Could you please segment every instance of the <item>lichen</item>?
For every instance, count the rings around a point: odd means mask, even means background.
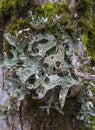
[[[91,11],[89,10],[87,10],[89,6],[90,8],[91,10],[91,5],[90,3],[88,7],[88,0],[84,2],[85,7],[81,5],[81,2],[78,3],[79,5],[77,9],[76,10],[78,14],[78,19],[74,17],[74,11],[69,8],[68,4],[55,4],[47,3],[42,7],[39,5],[40,6],[35,9],[34,8],[30,9],[33,10],[33,14],[35,12],[36,16],[39,16],[38,19],[41,19],[42,17],[47,18],[47,16],[49,20],[49,24],[39,31],[34,28],[34,31],[37,33],[41,33],[42,35],[47,32],[50,34],[48,35],[53,34],[54,36],[54,37],[58,39],[58,43],[57,47],[58,47],[60,43],[64,45],[67,45],[68,41],[67,37],[67,35],[63,35],[65,31],[65,34],[68,34],[68,39],[70,35],[72,38],[76,37],[77,33],[82,34],[82,39],[83,43],[87,46],[88,52],[92,57],[94,60],[94,51],[92,51],[94,47],[92,44],[94,43],[94,41],[93,37],[95,36],[93,20],[91,15]],[[30,20],[24,17],[24,15],[22,14],[25,9],[24,7],[26,7],[26,3],[24,0],[23,4],[20,0],[20,2],[17,0],[17,3],[13,6],[14,12],[10,11],[10,18],[14,13],[15,17],[13,18],[12,18],[7,30],[12,34],[14,35],[16,30],[17,31],[30,27]],[[27,58],[25,58],[29,60],[28,63],[26,59],[25,63],[27,63],[25,65],[30,62],[29,66],[24,69],[26,70],[18,70],[22,73],[18,73],[18,74],[20,77],[20,81],[22,81],[27,80],[27,76],[29,67],[32,63],[33,64],[35,65],[31,67],[33,68],[34,66],[35,76],[36,77],[42,74],[37,75],[35,68],[36,67],[36,63],[32,58],[37,56],[41,57],[42,53],[43,54],[43,58],[46,58],[44,57],[51,54],[47,53],[43,53],[44,44],[47,42],[44,42],[43,46],[39,43],[39,46],[37,41],[36,41],[32,44],[36,43],[37,50],[35,50],[35,46],[33,46],[34,48],[34,53],[32,49],[29,46],[27,56],[31,55],[30,56],[31,60],[30,60]],[[14,49],[16,45],[13,45],[11,52],[12,52],[14,57],[11,58],[18,58],[14,56],[16,56],[20,56],[22,52],[23,54],[22,48],[24,44],[21,46],[20,42],[23,43],[21,40],[18,44],[16,49]],[[41,116],[38,117],[37,118],[37,122],[40,122],[40,118],[44,119],[42,121],[42,122],[46,119],[41,115],[45,115],[46,114],[38,113],[37,111],[39,110],[37,109],[36,113]],[[60,17],[57,22],[54,23],[54,25],[52,25],[52,22],[56,16],[57,14],[57,17],[61,15],[61,19]],[[35,111],[35,102],[33,107],[30,103],[29,103],[30,106],[29,111],[32,106],[32,110]],[[22,63],[21,62],[20,64],[21,60],[17,60],[19,66],[21,67]],[[29,74],[29,82],[25,82],[30,84],[31,83],[30,79],[34,77],[31,77]],[[64,53],[65,57],[65,61],[68,56],[68,53]],[[56,72],[61,78],[63,75],[60,76],[55,67],[53,71],[55,71],[56,69]],[[45,89],[50,90],[49,89],[50,85],[48,83],[48,89],[45,86]],[[14,59],[11,59],[10,62],[11,64],[12,60],[14,65]],[[57,130],[59,125],[57,122],[56,124]],[[41,39],[38,41],[40,42],[44,41],[45,39],[41,40]],[[37,38],[41,37],[41,36],[37,35],[36,34]],[[32,94],[32,98],[38,98],[35,96],[33,97],[33,95]],[[39,93],[41,94],[40,90],[36,91]],[[52,79],[52,77],[48,76],[48,78]],[[29,85],[28,89],[32,89]],[[64,44],[63,42],[62,35],[64,39]],[[80,130],[84,129],[85,128],[80,128]],[[20,44],[20,49],[18,49],[18,48]],[[59,48],[56,50],[60,50],[60,46]],[[52,51],[54,53],[56,49]],[[20,52],[18,54],[18,55],[16,51]],[[44,91],[45,90],[41,91],[45,94]],[[35,34],[33,38],[35,39]],[[24,58],[22,54],[22,59]],[[48,63],[49,65],[50,61],[50,59]],[[24,72],[27,72],[25,75]],[[47,34],[45,37],[47,38]],[[27,47],[23,50],[27,49]],[[66,71],[63,73],[67,73]],[[59,82],[63,82],[63,80]],[[67,67],[66,65],[64,68]],[[82,9],[83,13],[81,11]],[[50,41],[48,40],[46,40],[46,41]],[[37,58],[36,62],[38,60]],[[29,61],[33,60],[32,61],[32,62]],[[31,74],[33,72],[29,73]],[[43,74],[45,73],[43,72],[42,72]],[[69,81],[71,81],[70,78]],[[68,81],[65,82],[68,83]],[[63,92],[65,91],[66,93],[65,89]],[[72,44],[72,39],[71,42]],[[29,43],[30,45],[30,40]],[[26,57],[26,52],[25,55]],[[68,63],[68,58],[67,61]],[[31,100],[34,101],[33,99]],[[38,53],[37,51],[38,49]]]

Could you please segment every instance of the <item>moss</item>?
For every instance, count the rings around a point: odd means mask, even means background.
[[[12,19],[8,27],[8,31],[12,34],[14,35],[15,33],[15,31],[19,31],[24,29],[27,28],[31,28],[29,19],[21,19],[23,20],[18,19],[16,17],[12,18]]]
[[[14,8],[14,12],[17,18],[18,17],[19,18],[23,16],[26,16],[27,12],[27,8],[28,10],[27,5],[27,1],[25,0],[16,0]]]
[[[15,1],[9,0],[4,0],[4,1],[0,3],[2,3],[0,7],[0,24],[1,26],[7,22],[5,21],[7,21],[12,17],[10,16],[15,15],[19,17],[22,15],[23,16],[25,14],[26,10],[27,9],[25,9],[27,5],[26,0],[13,0]]]
[[[93,65],[95,65],[95,44],[95,40],[94,38],[92,42],[89,38],[89,41],[87,45],[86,44],[88,53],[92,58],[92,62],[94,63]]]
[[[92,20],[88,19],[90,20],[86,19],[88,18],[82,17],[78,20],[78,29],[79,27],[82,33],[86,33],[93,28],[93,24]]]
[[[48,2],[41,8],[41,9],[44,15],[44,16],[48,17],[52,18],[51,17],[55,16],[56,12],[53,4]]]
[[[36,6],[35,4],[32,8],[33,13],[34,13],[39,16],[43,16],[48,17],[50,18],[55,16],[56,14],[61,15],[61,14],[68,15],[69,13],[69,16],[72,15],[72,12],[68,5],[69,4],[63,3],[59,3],[53,4],[49,2],[48,2],[43,5],[44,6],[38,5]]]
[[[6,24],[7,26],[8,24],[11,20],[11,18],[14,16],[19,19],[21,17],[26,17],[26,15],[28,7],[27,4],[29,3],[25,3],[28,1],[24,0],[1,0],[0,3],[0,37],[2,40],[0,40],[0,47],[1,45],[0,49],[0,53],[3,53],[3,38],[3,34],[6,28]],[[14,29],[18,29],[19,30],[27,27],[29,22],[27,21],[26,23],[26,20],[22,20],[24,21],[19,21],[18,24],[18,26],[14,25],[13,24],[11,28],[10,26],[10,32],[14,33],[15,31]],[[8,45],[7,47],[7,51],[9,49]],[[12,29],[13,28],[13,31]]]
[[[38,107],[38,106],[40,107],[42,103],[40,101],[39,103],[30,98],[27,102],[27,110],[25,113],[29,116],[31,117],[29,118],[32,122],[33,129],[39,129],[39,126],[42,124],[46,125],[41,129],[63,130],[71,127],[72,130],[71,119],[71,115],[74,111],[74,110],[78,108],[74,105],[71,111],[72,101],[68,102],[68,106],[65,107],[65,109],[66,113],[65,118],[56,111],[54,110],[49,111],[51,112],[50,115],[47,115],[46,111],[42,110],[42,112]],[[54,5],[50,3],[46,3],[42,9],[41,10],[41,6],[39,6],[35,9],[34,9],[39,16],[43,16],[48,15],[51,19],[53,15],[54,17],[56,13],[60,15],[61,13],[62,15],[62,17],[59,22],[61,24],[56,27],[55,29],[55,26],[49,30],[52,32],[50,33],[59,34],[60,30],[61,27],[61,31],[64,26],[66,26],[66,30],[69,34],[69,35],[73,34],[74,31],[76,31],[75,27],[73,23],[73,13],[70,9],[67,4],[58,4]],[[12,7],[14,11],[12,13],[12,10],[9,10],[10,14],[9,15],[11,18],[11,15],[15,14],[15,16],[16,17],[12,18],[11,22],[8,27],[8,31],[12,34],[14,35],[15,31],[17,31],[30,27],[29,20],[24,18],[25,19],[20,20],[19,17],[24,16],[23,13],[26,9],[26,2],[20,1],[17,0],[15,4],[11,3]],[[80,25],[78,25],[82,28],[84,27],[83,31],[84,35],[83,35],[82,39],[85,45],[87,46],[89,54],[93,55],[92,56],[92,57],[95,55],[94,50],[92,53],[93,48],[95,48],[95,47],[90,44],[93,44],[94,42],[93,36],[95,36],[95,31],[90,29],[94,27],[93,26],[93,23],[91,18],[86,12],[80,15],[84,15],[80,18]],[[80,130],[85,130],[84,126],[81,125],[81,122],[78,126]],[[88,31],[87,29],[85,34],[84,32],[85,32],[85,28],[88,28]],[[90,30],[90,37],[88,33],[88,32]],[[7,52],[8,50],[8,45],[6,42],[7,46]],[[78,13],[83,13],[79,11],[81,10],[77,10],[80,12]],[[89,20],[88,22],[88,18],[90,18]],[[7,16],[8,14],[4,15]],[[6,10],[5,12],[7,13]],[[70,125],[69,127],[67,126]],[[85,6],[87,6],[86,4]],[[86,16],[86,20],[85,18]],[[90,39],[91,37],[92,39]],[[37,113],[37,117],[36,115]],[[5,18],[6,20],[6,17]],[[71,123],[68,123],[69,122]]]
[[[93,2],[88,0],[77,0],[76,2],[75,11],[77,12],[78,16],[78,21],[77,19],[78,24],[78,28],[80,28],[82,34],[85,32],[86,33],[93,28],[93,23],[92,8]]]
[[[60,22],[60,25],[58,25],[58,29],[55,29],[55,27],[50,28],[50,32],[56,35],[56,33],[59,33],[61,28],[65,26],[66,26],[65,31],[70,35],[75,35],[72,33],[76,33],[78,29],[78,31],[80,31],[88,37],[88,42],[84,40],[87,40],[85,36],[83,34],[83,41],[86,46],[87,46],[88,54],[90,54],[92,57],[94,61],[95,59],[95,55],[94,51],[95,47],[94,48],[95,37],[94,39],[95,35],[94,29],[95,31],[94,24],[93,26],[94,21],[93,21],[91,13],[92,13],[92,1],[86,0],[77,0],[76,5],[76,10],[79,16],[78,21],[78,28],[76,28],[73,22],[74,20],[74,13],[69,7],[67,3],[62,4],[60,3],[53,4],[48,2],[42,7],[40,6],[42,5],[36,5],[31,7],[34,13],[42,17],[42,16],[49,17],[49,19],[52,19],[56,14],[61,15],[62,15],[62,17],[59,22]],[[19,20],[20,17],[25,17],[27,16],[27,12],[26,14],[28,8],[27,5],[26,0],[13,0],[15,1],[9,0],[4,0],[0,9],[0,17],[1,21],[0,22],[1,28],[5,23],[8,19],[10,19],[14,14],[15,18],[12,18],[12,19],[9,25],[8,30],[11,34],[14,34],[16,30],[17,31],[22,30],[22,29],[30,27],[29,23],[30,22],[26,19]]]
[[[40,4],[36,5],[35,4],[30,7],[31,11],[32,9],[33,14],[34,14],[40,17],[44,16],[47,17],[54,16],[55,14],[55,9],[53,4],[49,2],[45,3],[42,7]]]
[[[76,9],[77,13],[81,16],[84,16],[89,17],[90,14],[91,16],[92,6],[92,1],[88,0],[77,0],[76,5]]]
[[[88,36],[85,34],[83,34],[82,37],[82,42],[86,45],[88,42]]]
[[[13,14],[14,6],[14,4],[12,3],[3,3],[1,8],[0,9],[0,25],[2,26],[3,23],[4,25],[6,21],[10,19],[12,14]]]
[[[57,14],[61,15],[59,14],[63,13],[71,13],[72,12],[67,3],[58,3],[54,4],[55,9]]]
[[[95,30],[91,30],[87,33],[83,34],[82,39],[83,42],[87,49],[87,54],[91,56],[92,57],[92,61],[94,64],[95,60]]]
[[[91,55],[92,58],[95,62],[95,39],[94,37],[91,41],[89,38],[89,41],[87,45],[86,44],[87,48],[89,55]]]
[[[62,30],[63,27],[63,30],[65,26],[66,28],[65,27],[66,32],[67,32],[71,35],[72,32],[74,32],[75,26],[73,22],[74,18],[74,12],[69,8],[68,4],[64,3],[57,3],[53,4],[48,2],[49,3],[47,3],[43,6],[42,7],[40,6],[35,7],[33,10],[33,14],[35,14],[40,17],[48,17],[50,22],[49,23],[47,31],[51,33],[57,35],[55,34],[60,34],[60,33]],[[56,14],[60,16],[61,14],[61,18],[58,20],[58,24],[56,23],[57,24],[51,27],[52,22],[53,24],[53,19],[55,18]],[[56,25],[56,29],[55,27]],[[46,30],[45,31],[46,33]]]
[[[85,41],[85,46],[86,44],[88,54],[92,57],[92,60],[94,64],[95,62],[95,24],[94,19],[93,17],[93,21],[90,22],[89,20],[90,24],[92,24],[92,27],[88,29],[86,27],[85,30],[86,30],[85,33],[86,31],[85,36],[87,37],[83,37],[85,38],[83,39],[88,41]]]
[[[48,2],[49,3],[47,3],[43,6],[43,10],[47,11],[50,12],[48,11],[53,11],[54,9],[54,5],[53,4]]]
[[[78,27],[80,31],[83,35],[82,40],[85,45],[86,45],[87,49],[87,51],[88,55],[89,55],[91,56],[93,61],[95,61],[95,24],[94,11],[94,7],[93,7],[95,3],[94,1],[86,0],[77,0],[76,3],[76,12],[78,13],[78,17],[77,24],[78,22]]]
[[[25,18],[27,19],[21,19],[23,20],[18,19],[15,17],[14,16],[11,20],[10,24],[8,25],[7,30],[9,32],[13,35],[15,35],[15,33],[21,30],[28,28],[30,28],[30,32],[32,32],[32,26],[31,28],[29,19]],[[8,56],[11,58],[11,55],[12,57],[10,50],[9,52],[10,48],[10,47],[9,43],[5,40],[4,39],[5,46],[5,50]]]
[[[26,0],[16,0],[15,2],[15,6],[24,7],[26,4]]]

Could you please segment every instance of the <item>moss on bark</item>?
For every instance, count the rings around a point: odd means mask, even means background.
[[[26,106],[25,115],[30,122],[33,130],[67,130],[86,130],[88,129],[84,127],[83,122],[81,122],[77,121],[76,117],[77,111],[78,113],[79,104],[76,103],[74,99],[73,101],[72,99],[66,101],[66,104],[64,108],[65,115],[64,116],[58,113],[60,112],[57,111],[52,109],[51,111],[50,109],[50,115],[47,115],[47,112],[41,108],[41,103],[43,106],[44,102],[45,101],[40,101],[40,102],[33,100],[30,95],[26,100],[27,101]],[[1,29],[4,24],[11,19],[11,23],[10,23],[8,27],[8,31],[10,31],[13,35],[15,30],[20,31],[18,30],[23,29],[29,26],[29,20],[28,22],[26,18],[25,20],[25,16],[28,9],[27,5],[25,2],[25,0],[22,1],[16,0],[15,4],[12,2],[7,3],[2,5],[2,6],[0,9],[0,14],[1,22],[0,20]],[[87,47],[88,48],[88,52],[92,57],[94,61],[95,59],[95,54],[94,50],[95,50],[94,44],[95,40],[94,36],[95,36],[95,31],[94,19],[91,15],[91,13],[92,3],[88,3],[91,1],[87,0],[86,1],[82,1],[77,4],[76,8],[79,15],[78,23],[80,29],[82,33],[83,30],[84,38],[83,36],[83,41]],[[53,5],[51,5],[48,3],[43,10],[39,10],[40,8],[33,9],[37,11],[39,12],[37,13],[43,13],[43,11],[47,9],[47,10],[49,13],[49,15],[53,15],[57,12],[59,14],[64,11],[64,16],[62,20],[62,24],[64,24],[68,22],[68,18],[70,18],[72,17],[70,13],[71,10],[70,9],[67,5],[58,5],[53,7]],[[3,31],[1,31],[1,39],[4,39],[2,38],[3,36]],[[72,28],[71,30],[67,28],[69,32],[75,30]],[[21,19],[20,21],[20,17],[23,17],[22,21]],[[12,19],[11,18],[15,16],[15,19]],[[70,14],[70,17],[66,13]],[[53,9],[56,7],[57,10]],[[31,9],[32,7],[30,6],[29,8]],[[57,8],[58,6],[58,10]]]

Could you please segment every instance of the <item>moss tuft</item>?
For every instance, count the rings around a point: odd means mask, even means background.
[[[29,19],[21,19],[23,20],[17,19],[15,16],[11,21],[11,22],[8,27],[8,31],[12,34],[14,35],[15,33],[15,31],[19,31],[24,29],[27,28],[31,28]]]
[[[6,21],[10,19],[12,14],[13,14],[14,6],[14,4],[12,3],[3,3],[1,8],[0,9],[0,22],[1,28],[3,24],[4,25]]]
[[[66,13],[72,13],[72,12],[68,4],[66,3],[57,3],[55,4],[54,5],[55,9],[57,14]]]
[[[1,2],[0,11],[0,24],[2,28],[2,24],[3,26],[6,22],[6,21],[10,20],[11,16],[14,15],[19,16],[17,17],[23,16],[26,12],[27,7],[26,9],[27,5],[26,0],[13,0],[15,1],[9,0],[3,0],[5,1]]]
[[[77,0],[76,3],[76,9],[77,13],[81,16],[84,16],[89,17],[91,15],[92,7],[92,1],[90,0]]]
[[[83,34],[82,38],[82,42],[84,43],[85,46],[88,42],[88,36],[85,34]]]

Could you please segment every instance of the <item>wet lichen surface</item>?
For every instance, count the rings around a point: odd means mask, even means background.
[[[57,110],[51,109],[50,112],[49,116],[43,106],[45,104],[44,100],[40,100],[40,102],[37,100],[33,100],[32,97],[34,95],[28,95],[24,102],[23,101],[21,110],[22,120],[22,129],[21,128],[21,123],[19,119],[19,113],[13,115],[13,117],[10,117],[6,120],[1,120],[0,118],[0,130],[30,130],[65,130],[93,130],[91,129],[85,128],[85,127],[82,122],[76,120],[76,114],[78,111],[79,106],[80,108],[80,104],[76,102],[75,102],[74,98],[66,100],[66,104],[64,108],[64,115],[60,114]],[[7,101],[8,101],[8,97],[7,93],[4,93],[3,88],[2,90],[3,84],[3,70],[4,69],[0,68],[0,98],[3,100],[0,100],[0,105],[3,104]],[[14,122],[14,126],[12,126],[12,122]],[[73,114],[72,112],[73,110]],[[10,126],[9,124],[10,122]]]
[[[6,1],[6,0],[3,1],[1,0],[0,9],[0,34],[1,38],[3,38],[2,34],[4,31],[6,27],[5,28],[6,23],[8,25],[9,20],[11,22],[7,28],[10,33],[14,34],[16,29],[17,31],[25,27],[30,27],[28,21],[27,23],[27,18],[26,20],[23,18],[27,17],[27,11],[32,9],[41,15],[42,15],[42,11],[40,9],[38,5],[32,5],[32,2],[28,3],[24,1],[26,0],[21,1],[15,0],[14,2],[10,0]],[[94,17],[94,1],[82,0],[84,1],[77,1],[75,5],[74,0],[71,4],[73,3],[74,4],[72,8],[73,8],[74,11],[78,13],[78,15],[76,15],[76,19],[78,19],[78,27],[80,31],[82,28],[82,32],[87,36],[88,40],[85,44],[87,46],[88,54],[92,56],[93,61],[95,60],[94,51],[94,40],[95,42],[94,35],[95,35],[94,32],[95,29],[94,20],[95,22]],[[59,3],[59,5],[57,5],[57,10],[59,10],[59,12],[58,14],[60,14],[60,12],[64,11],[63,7],[65,7],[65,10],[70,11],[67,5],[62,7]],[[48,10],[49,10],[50,13],[55,13],[54,10],[53,6],[49,4],[44,8]],[[64,16],[65,22],[64,24],[68,22],[68,18]],[[69,29],[68,31],[70,32],[72,29],[72,24],[71,26],[71,30]],[[72,11],[68,13],[71,15],[72,15]],[[0,51],[1,53],[2,49],[0,46]],[[2,44],[2,41],[0,41],[0,44]],[[14,20],[14,16],[15,18],[15,23]],[[69,18],[71,17],[70,15]]]
[[[66,102],[64,109],[64,116],[57,111],[52,108],[49,115],[47,114],[46,109],[43,108],[44,101],[42,99],[39,103],[37,100],[33,100],[31,97],[31,95],[28,95],[28,96],[25,103],[24,102],[21,109],[22,111],[22,120],[18,120],[20,119],[17,117],[14,119],[15,124],[16,123],[12,128],[12,130],[51,130],[86,130],[89,128],[85,128],[82,122],[79,122],[76,118],[76,117],[77,109],[81,106],[73,99],[67,99]],[[94,42],[94,36],[93,38],[94,33],[94,29],[91,29],[89,32],[89,25],[91,28],[93,23],[92,20],[89,22],[84,22],[85,20],[84,15],[83,17],[79,19],[79,23],[83,28],[84,34],[83,41],[85,45],[87,45],[88,50],[88,54],[91,54],[94,61],[95,57],[94,54],[95,54],[93,49],[94,47],[94,45],[89,46],[91,45],[89,43],[93,44]],[[24,17],[26,16],[22,16],[22,14],[16,12],[15,17],[13,18],[11,18],[13,14],[11,12],[8,18],[11,22],[10,23],[7,27],[7,30],[12,33],[10,34],[15,34],[15,28],[18,32],[21,29],[28,27],[30,27],[29,23],[26,21],[28,21],[27,17],[25,20]],[[0,120],[0,125],[1,130],[11,130],[11,126],[10,129],[7,124],[6,120]],[[0,73],[1,78],[0,83],[2,84],[0,90],[1,95],[2,100],[4,96],[4,102],[7,97],[6,93],[2,94],[3,78],[2,79],[3,75],[2,70],[1,68]],[[49,13],[54,13],[56,12],[52,12],[53,6],[48,4],[48,5],[45,7],[51,11],[51,12]],[[64,15],[65,22],[64,23],[65,25],[67,21],[68,23],[68,17]],[[71,34],[71,33],[73,29],[72,27],[66,30]],[[55,33],[55,28],[54,28],[50,31],[53,33]],[[22,122],[23,128],[19,124],[18,122]],[[85,26],[87,27],[88,31],[85,32]],[[58,8],[59,12],[60,12],[64,11],[59,9],[61,8]],[[36,11],[40,12],[39,8],[38,7]],[[67,6],[66,7],[67,11],[70,11]],[[5,18],[4,21],[6,18],[8,17],[3,17]],[[73,113],[73,111],[76,112],[76,113]],[[9,7],[10,13],[11,11]],[[5,16],[7,15],[5,12]],[[19,115],[18,113],[16,116]],[[12,8],[14,8],[13,5]],[[18,125],[18,127],[15,126]],[[26,122],[29,121],[28,123]],[[48,7],[49,5],[49,9]],[[82,8],[84,8],[83,6]],[[78,17],[80,17],[79,15]],[[25,127],[24,125],[25,123]],[[92,130],[91,128],[90,130]],[[35,9],[34,10],[35,12]],[[41,12],[42,14],[42,11]]]

